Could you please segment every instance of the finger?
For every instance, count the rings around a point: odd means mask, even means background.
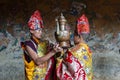
[[[56,46],[56,44],[54,44],[53,48],[57,47]]]
[[[59,47],[59,44],[56,44],[56,47]]]
[[[60,50],[62,50],[62,48],[60,47],[57,48]]]

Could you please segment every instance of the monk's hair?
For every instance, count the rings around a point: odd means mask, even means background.
[[[81,38],[81,34],[78,34],[77,30],[74,31],[74,36],[79,36],[77,37]]]

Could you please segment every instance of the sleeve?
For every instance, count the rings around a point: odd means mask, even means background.
[[[37,51],[34,44],[33,45],[32,41],[26,41],[24,42],[25,46],[28,46],[36,52],[37,52]]]
[[[26,50],[25,46],[29,46],[30,47],[35,51],[36,51],[34,44],[30,41],[24,41],[26,42],[21,42],[21,46],[23,50],[24,54],[23,53],[24,59],[24,60],[28,62],[29,64],[31,61],[31,59],[29,55]]]

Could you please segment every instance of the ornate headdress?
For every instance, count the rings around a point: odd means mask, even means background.
[[[44,26],[43,25],[43,21],[40,13],[37,9],[30,18],[28,22],[28,27],[33,30],[40,29],[38,28],[43,28]]]
[[[78,34],[85,33],[90,33],[89,26],[88,18],[84,15],[86,14],[83,14],[79,19],[78,17],[77,24],[77,30]]]

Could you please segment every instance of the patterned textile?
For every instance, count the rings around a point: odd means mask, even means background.
[[[57,79],[60,80],[92,80],[93,75],[92,70],[92,56],[91,52],[89,48],[86,44],[81,43],[80,45],[79,43],[79,46],[71,48],[65,53],[65,57],[61,58],[58,57],[57,60],[56,69]]]
[[[30,46],[34,51],[36,51],[39,57],[44,56],[47,52],[47,46],[46,42],[42,42],[38,43],[38,45],[36,45],[36,42],[35,44],[34,40],[29,40],[31,41],[26,41],[22,46],[25,53],[24,54],[23,58],[25,66],[25,72],[26,80],[55,80],[53,79],[54,75],[54,69],[53,71],[55,64],[54,57],[51,57],[51,59],[44,63],[43,62],[44,66],[44,67],[41,68],[36,65],[35,64],[33,61],[29,56],[24,47],[25,47],[25,45]],[[36,49],[35,47],[37,46],[38,48]],[[30,60],[28,59],[30,58]]]
[[[86,74],[82,66],[81,65],[80,61],[78,61],[78,59],[72,55],[73,54],[69,51],[68,50],[66,54],[65,52],[66,56],[65,58],[57,58],[57,64],[56,68],[57,78],[59,80],[88,80],[86,76]]]
[[[88,18],[84,15],[86,14],[83,14],[79,19],[78,17],[77,24],[77,28],[78,34],[85,33],[90,33],[89,26]]]
[[[87,44],[83,43],[81,43],[75,47],[71,48],[70,51],[72,52],[73,56],[77,58],[80,62],[83,67],[84,70],[86,74],[88,80],[92,80],[93,79],[93,75],[92,64],[92,53],[90,49]]]
[[[38,28],[43,28],[44,26],[43,25],[43,21],[39,11],[37,9],[30,18],[28,22],[28,27],[33,30],[40,29]]]

